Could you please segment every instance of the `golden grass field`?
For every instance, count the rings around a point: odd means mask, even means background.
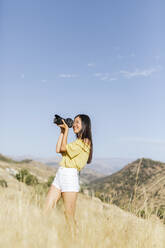
[[[68,229],[64,215],[64,207],[62,198],[58,201],[56,208],[52,209],[48,214],[44,215],[43,212],[43,208],[46,194],[39,194],[35,192],[34,187],[28,186],[20,182],[16,184],[10,184],[9,187],[5,188],[0,187],[0,207],[1,211],[0,218],[0,248],[66,248],[64,247],[94,248],[165,248],[165,226],[156,218],[145,220],[134,215],[134,214],[127,212],[112,204],[105,204],[98,199],[89,197],[80,193],[78,195],[75,217],[79,228],[79,232],[74,240],[68,231]]]

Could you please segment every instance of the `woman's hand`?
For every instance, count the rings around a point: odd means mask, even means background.
[[[63,124],[57,125],[61,128],[61,132],[62,131],[66,129],[69,129],[68,125],[67,125],[63,119],[62,120]]]

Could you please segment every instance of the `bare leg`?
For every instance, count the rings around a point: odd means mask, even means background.
[[[53,185],[51,185],[49,189],[48,193],[46,197],[46,201],[44,207],[44,213],[47,213],[48,210],[54,208],[54,205],[56,208],[57,201],[60,199],[61,195],[61,190],[56,187]]]
[[[64,201],[65,213],[64,211],[65,215],[66,221],[69,226],[69,228],[72,232],[72,234],[75,235],[77,230],[77,224],[75,218],[76,202],[78,194],[78,192],[62,192],[62,196]],[[74,234],[73,233],[74,231]]]

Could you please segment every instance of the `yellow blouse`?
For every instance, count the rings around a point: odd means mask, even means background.
[[[79,172],[84,166],[85,166],[88,160],[89,155],[90,151],[90,145],[85,143],[82,139],[77,138],[76,140],[67,144],[66,145],[66,151],[62,153],[62,159],[59,163],[62,167],[73,168],[77,168]]]

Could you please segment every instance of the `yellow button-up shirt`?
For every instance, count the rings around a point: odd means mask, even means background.
[[[81,139],[77,138],[76,140],[67,144],[66,145],[66,151],[64,152],[62,152],[62,159],[59,163],[62,167],[73,168],[77,168],[79,172],[84,166],[85,166],[88,160],[89,155],[90,151],[90,145],[86,143]]]

